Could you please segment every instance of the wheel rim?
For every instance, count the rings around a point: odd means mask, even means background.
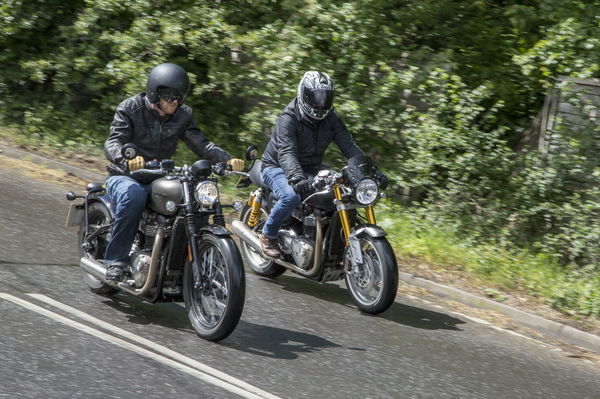
[[[349,288],[360,303],[365,306],[370,306],[376,303],[380,298],[383,292],[383,274],[381,258],[373,244],[369,240],[361,242],[361,250],[363,258],[363,265],[352,269],[351,273],[347,274],[347,280]]]
[[[192,291],[192,298],[193,304],[192,309],[200,323],[204,325],[206,329],[211,329],[218,325],[222,319],[227,307],[229,295],[229,280],[226,265],[221,252],[214,244],[209,244],[200,250],[200,266],[202,270],[208,270],[204,287],[194,284]]]
[[[240,248],[246,258],[250,263],[251,267],[259,271],[264,271],[272,265],[272,261],[264,258],[262,255],[251,246],[240,239]],[[268,215],[266,213],[262,208],[261,210],[261,216],[258,224],[252,230],[258,234],[262,233],[262,228]],[[249,207],[241,221],[247,224],[251,209]]]

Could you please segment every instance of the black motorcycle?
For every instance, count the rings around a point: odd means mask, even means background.
[[[234,330],[242,314],[245,298],[245,273],[239,251],[226,226],[222,208],[228,205],[220,203],[217,177],[210,177],[213,172],[218,175],[237,173],[229,171],[221,164],[213,166],[206,160],[199,160],[190,166],[176,167],[173,160],[148,161],[144,169],[128,172],[131,177],[152,184],[147,208],[144,212],[130,254],[130,261],[125,273],[127,278],[122,283],[106,279],[106,265],[101,262],[111,234],[111,225],[114,218],[114,205],[101,183],[88,183],[85,196],[69,192],[65,195],[69,201],[83,198],[83,203],[71,204],[67,224],[79,226],[78,243],[83,279],[92,291],[99,294],[108,295],[121,291],[131,294],[151,302],[184,301],[187,313],[193,327],[199,336],[208,340],[215,341],[225,338]],[[133,159],[137,154],[137,147],[127,143],[122,152],[125,159]]]
[[[246,177],[239,180],[238,187],[246,187],[253,183],[259,187],[250,193],[247,203],[242,210],[240,220],[232,221],[232,232],[240,238],[240,249],[247,266],[259,275],[274,278],[289,270],[302,276],[320,282],[344,279],[351,297],[362,311],[372,314],[378,314],[389,308],[394,301],[398,285],[398,268],[394,252],[386,237],[386,232],[376,224],[374,206],[381,196],[380,188],[383,184],[383,179],[369,158],[365,156],[354,157],[348,160],[348,165],[339,172],[332,170],[321,170],[314,178],[312,194],[306,197],[282,227],[277,238],[282,257],[277,259],[268,257],[262,252],[259,238],[263,225],[277,199],[260,178],[261,161],[256,160],[256,151],[247,153],[247,159],[255,161]],[[364,216],[358,213],[359,208],[365,210]]]

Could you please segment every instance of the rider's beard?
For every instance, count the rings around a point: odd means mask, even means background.
[[[178,107],[178,103],[176,102],[168,102],[162,99],[161,98],[159,102],[157,105],[157,110],[161,115],[162,116],[167,115],[171,115],[175,113]]]

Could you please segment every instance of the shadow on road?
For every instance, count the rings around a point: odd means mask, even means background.
[[[132,323],[144,325],[158,325],[177,330],[194,332],[184,308],[177,303],[169,302],[152,304],[144,301],[139,298],[125,294],[118,294],[103,301],[103,303],[127,315],[128,320]]]
[[[388,310],[381,314],[374,316],[365,313],[361,313],[366,317],[378,317],[401,324],[416,328],[431,330],[442,329],[449,330],[462,331],[457,325],[466,323],[460,319],[443,313],[437,312],[395,302]],[[320,284],[301,278],[284,276],[279,277],[275,280],[265,279],[263,280],[278,285],[285,291],[313,296],[318,299],[339,304],[347,307],[356,308],[356,306],[345,289],[331,283]]]
[[[341,347],[339,345],[313,334],[306,333],[285,329],[251,323],[242,319],[239,323],[233,335],[221,342],[225,346],[255,355],[281,359],[295,359],[299,357],[299,354],[306,353],[317,352],[324,348]],[[351,348],[354,350],[360,350],[362,349]]]

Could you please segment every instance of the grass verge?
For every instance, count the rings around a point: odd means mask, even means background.
[[[393,204],[388,201],[379,207],[378,222],[389,234],[389,238],[397,254],[409,269],[419,275],[419,266],[425,265],[426,269],[438,273],[448,273],[449,278],[466,275],[470,276],[470,284],[477,287],[480,292],[493,299],[500,301],[506,300],[508,295],[517,296],[525,296],[547,305],[573,318],[593,322],[600,316],[600,294],[597,289],[600,285],[600,274],[597,270],[581,268],[569,265],[560,265],[551,254],[535,253],[526,249],[503,248],[496,245],[472,244],[459,238],[451,227],[436,224],[429,220],[419,218],[407,208]]]

